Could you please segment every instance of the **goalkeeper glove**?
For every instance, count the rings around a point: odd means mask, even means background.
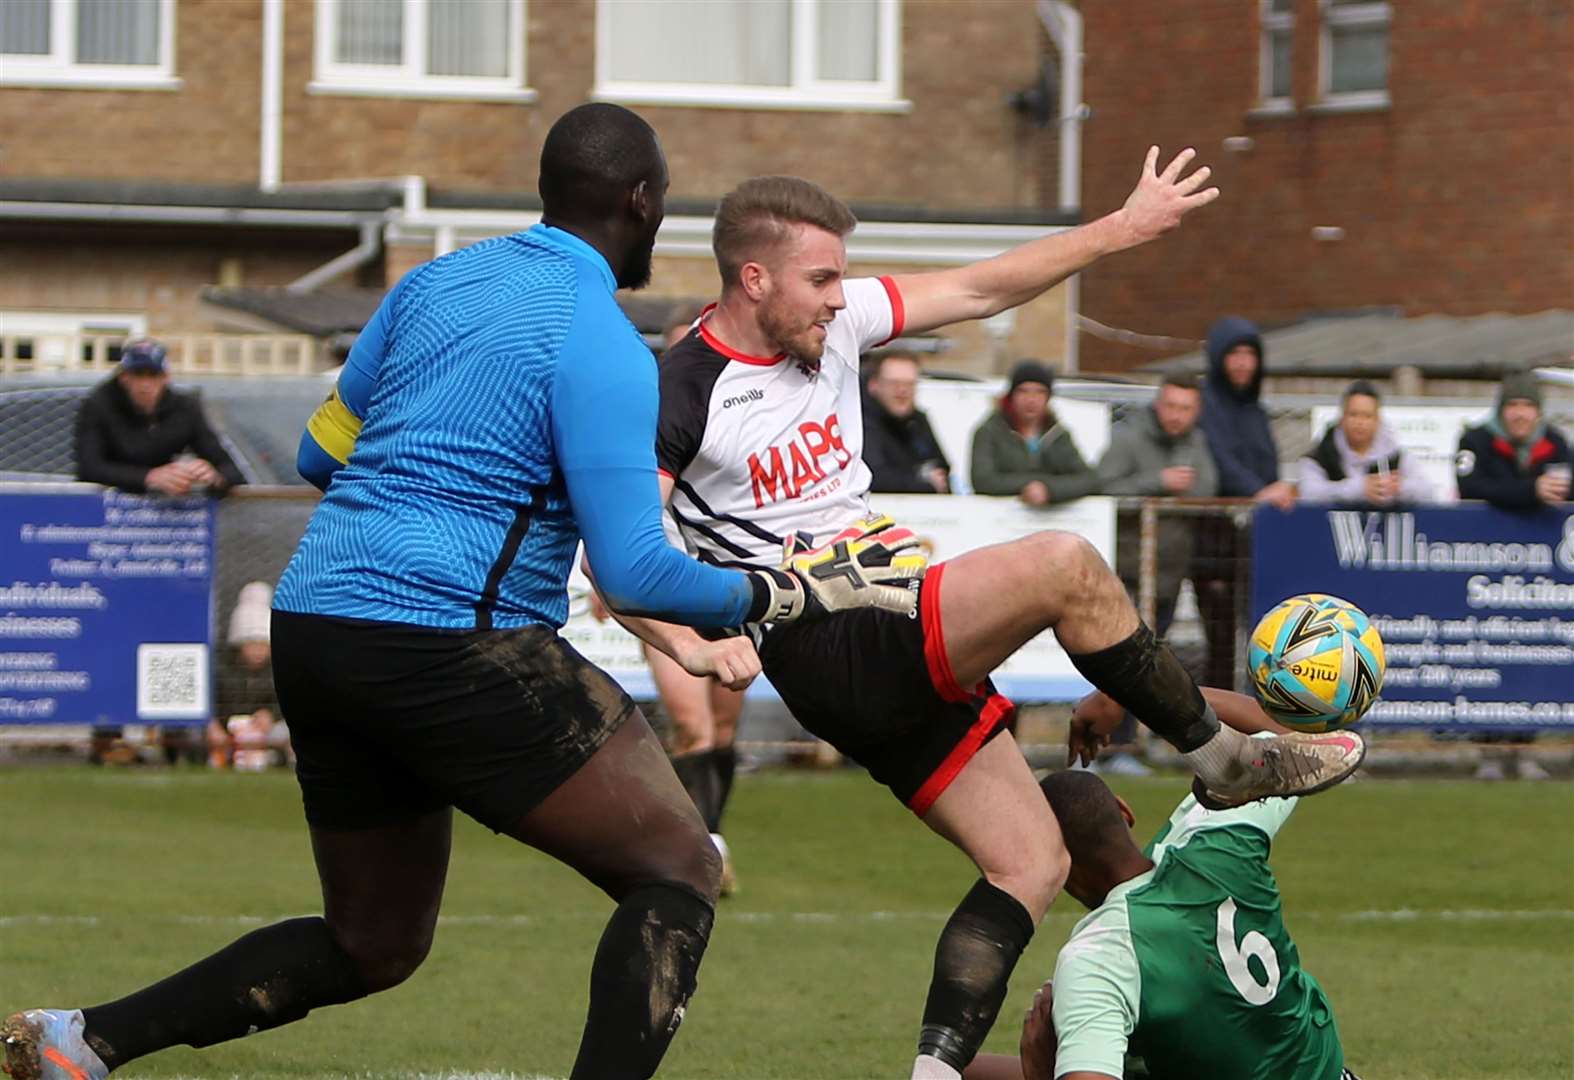
[[[919,539],[888,516],[878,515],[855,523],[821,547],[809,550],[801,540],[788,541],[780,569],[753,571],[766,587],[769,602],[759,621],[788,622],[802,617],[815,618],[837,611],[861,608],[876,608],[911,617],[917,609],[917,585],[928,564]]]

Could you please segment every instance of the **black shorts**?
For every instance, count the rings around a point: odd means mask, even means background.
[[[987,680],[968,690],[958,685],[946,654],[939,614],[939,594],[945,564],[930,567],[921,585],[918,615],[910,618],[879,610],[857,610],[768,630],[759,649],[765,673],[800,724],[864,767],[921,817],[979,749],[1008,726],[1016,708]]]
[[[326,829],[356,829],[386,825],[453,805],[496,832],[510,831],[552,791],[579,769],[636,709],[620,687],[544,625],[505,630],[453,631],[274,611],[272,618],[272,656],[278,700],[297,758],[297,773],[309,824]]]

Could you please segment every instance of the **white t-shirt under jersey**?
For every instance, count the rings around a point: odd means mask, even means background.
[[[866,514],[871,475],[862,458],[863,435],[859,360],[861,353],[898,335],[904,326],[901,295],[889,277],[849,279],[843,285],[846,305],[829,324],[819,369],[808,372],[789,357],[759,358],[737,353],[712,335],[704,321],[665,353],[661,362],[657,458],[659,468],[676,481],[670,507],[690,554],[717,564],[778,565],[786,537],[803,533],[817,545]]]

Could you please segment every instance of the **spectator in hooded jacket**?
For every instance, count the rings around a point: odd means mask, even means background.
[[[1208,370],[1204,386],[1201,424],[1219,476],[1219,496],[1249,498],[1287,510],[1295,505],[1295,488],[1278,477],[1278,455],[1268,417],[1259,400],[1266,354],[1258,328],[1247,319],[1232,316],[1219,319],[1209,329],[1207,340]],[[1236,582],[1240,563],[1247,553],[1230,519],[1212,517],[1199,523],[1192,575],[1208,646],[1208,668],[1202,683],[1219,687],[1235,687]]]
[[[1295,503],[1295,488],[1278,477],[1278,453],[1268,417],[1259,400],[1264,373],[1264,347],[1257,326],[1244,318],[1232,316],[1219,319],[1210,327],[1207,340],[1208,371],[1203,392],[1202,427],[1219,473],[1219,495],[1227,497],[1250,497],[1288,511]]]
[[[973,432],[970,482],[977,495],[1014,495],[1030,506],[1061,504],[1099,490],[1097,475],[1081,456],[1068,430],[1058,423],[1050,405],[1053,373],[1039,361],[1027,360],[1017,364],[1010,375],[1008,391],[997,409]]]
[[[1459,494],[1462,499],[1483,499],[1505,509],[1526,510],[1558,505],[1571,500],[1570,451],[1566,438],[1543,421],[1541,390],[1532,372],[1508,374],[1502,381],[1495,415],[1487,424],[1466,429],[1460,438],[1456,462]]]
[[[84,401],[76,421],[75,444],[78,479],[128,491],[183,495],[199,490],[220,491],[246,481],[209,425],[196,398],[170,390],[165,348],[157,342],[145,339],[131,342],[123,349],[117,372],[94,389]]]
[[[1388,506],[1397,502],[1416,503],[1437,497],[1429,482],[1406,458],[1393,432],[1380,419],[1380,394],[1370,382],[1360,380],[1352,383],[1343,393],[1341,418],[1327,429],[1318,445],[1299,462],[1299,496],[1304,501]]]
[[[872,472],[872,493],[949,493],[949,464],[925,414],[916,407],[915,398],[920,370],[918,356],[907,351],[893,350],[876,354],[868,370],[864,408],[864,460]]]

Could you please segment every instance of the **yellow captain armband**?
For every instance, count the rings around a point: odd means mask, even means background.
[[[362,425],[361,419],[356,416],[343,401],[336,386],[332,393],[315,411],[307,422],[307,432],[323,451],[342,464],[347,462]]]

